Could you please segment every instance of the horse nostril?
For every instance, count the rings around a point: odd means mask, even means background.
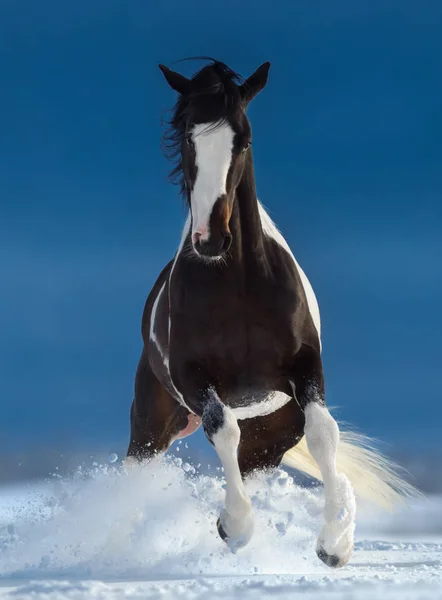
[[[222,252],[227,252],[229,249],[231,245],[232,239],[232,235],[229,233],[228,233],[224,235],[224,238],[222,248]]]
[[[212,237],[206,240],[204,238],[203,234],[195,231],[192,235],[192,241],[194,249],[199,255],[215,258],[220,256],[229,250],[232,240],[232,236],[230,233],[220,234],[215,237],[217,238]]]

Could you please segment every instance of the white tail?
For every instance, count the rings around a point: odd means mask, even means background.
[[[357,499],[371,503],[391,512],[396,504],[403,504],[408,499],[421,497],[421,493],[398,474],[399,467],[385,457],[373,447],[371,439],[363,435],[345,431],[340,433],[340,441],[337,452],[337,471],[345,474],[353,486]],[[320,470],[309,452],[305,437],[301,441],[293,448],[286,452],[283,458],[283,463],[322,481]]]

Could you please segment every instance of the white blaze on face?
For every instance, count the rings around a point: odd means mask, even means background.
[[[232,158],[234,132],[228,123],[218,126],[212,123],[205,123],[194,126],[191,136],[195,146],[197,174],[195,183],[191,195],[192,229],[192,236],[194,240],[194,234],[199,234],[202,240],[206,240],[210,237],[209,222],[214,205],[219,197],[226,193],[226,185],[227,177]]]

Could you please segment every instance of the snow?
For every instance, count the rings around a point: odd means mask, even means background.
[[[299,486],[282,470],[255,478],[247,483],[253,506],[255,533],[249,545],[233,554],[216,534],[216,521],[224,496],[222,473],[211,476],[198,474],[193,467],[178,458],[160,458],[147,466],[126,472],[115,463],[84,472],[80,468],[74,477],[1,490],[0,509],[0,599],[30,600],[143,599],[232,599],[283,598],[367,600],[426,599],[442,598],[442,498],[433,497],[393,516],[366,512],[357,516],[355,552],[348,566],[333,571],[318,560],[314,551],[323,509],[322,488],[306,489]]]

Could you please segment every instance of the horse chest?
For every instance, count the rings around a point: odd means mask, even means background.
[[[296,351],[298,342],[295,325],[299,311],[299,300],[293,290],[279,286],[279,290],[262,285],[259,292],[255,288],[252,293],[233,288],[221,287],[203,295],[202,290],[195,290],[195,294],[187,291],[171,315],[172,322],[171,335],[171,349],[176,348],[178,356],[188,357],[192,360],[205,362],[209,360],[223,366],[243,371],[253,369],[262,370],[264,365],[272,365],[272,368],[285,363]]]

